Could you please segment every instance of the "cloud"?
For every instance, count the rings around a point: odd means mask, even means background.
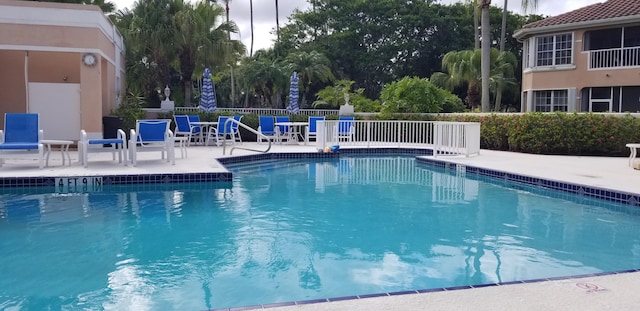
[[[253,2],[254,36],[254,51],[271,47],[276,37],[275,33],[276,25],[276,16],[275,1],[255,0]],[[241,39],[246,46],[248,52],[249,52],[251,40],[251,11],[249,1],[242,1],[236,0],[230,2],[229,9],[230,19],[234,21],[238,26],[240,30],[239,35],[236,39]],[[278,3],[278,15],[280,26],[284,26],[295,9],[302,11],[306,10],[310,5],[304,0],[280,0]]]

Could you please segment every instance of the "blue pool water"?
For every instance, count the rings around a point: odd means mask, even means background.
[[[416,164],[413,157],[387,155],[383,156],[342,156],[338,159],[276,160],[230,166],[235,176],[232,183],[157,185],[100,188],[88,193],[52,193],[20,189],[2,190],[0,209],[0,309],[13,308],[27,310],[199,310],[379,293],[483,284],[640,268],[640,218],[633,208],[520,185],[513,188],[502,182]]]

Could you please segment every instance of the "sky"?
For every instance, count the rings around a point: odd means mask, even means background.
[[[253,0],[254,24],[254,51],[271,47],[275,38],[275,0]],[[241,39],[249,52],[251,40],[249,0],[231,0],[229,5],[230,19],[236,22],[239,28],[239,34],[234,37],[236,39]],[[527,13],[543,15],[544,16],[552,16],[560,14],[599,2],[605,2],[605,0],[538,0],[538,7],[534,10],[529,9]],[[288,22],[288,17],[297,9],[304,11],[310,7],[306,0],[279,0],[278,4],[279,8],[279,20],[281,27]],[[508,10],[518,13],[523,14],[521,7],[521,1],[517,0],[512,0],[508,2]],[[120,10],[126,7],[131,8],[135,0],[112,0]],[[493,0],[491,5],[503,7],[504,0]],[[459,0],[440,0],[439,2],[443,4],[450,4],[460,2]]]

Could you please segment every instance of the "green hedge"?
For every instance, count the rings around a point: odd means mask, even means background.
[[[630,115],[615,116],[589,113],[582,114],[572,113],[557,113],[553,114],[533,113],[515,115],[465,116],[462,115],[442,117],[441,120],[481,122],[481,148],[496,150],[507,150],[517,152],[540,154],[567,155],[626,156],[630,153],[625,144],[633,142],[640,142],[640,120]]]

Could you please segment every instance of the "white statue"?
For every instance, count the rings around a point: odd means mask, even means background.
[[[345,93],[344,96],[345,101],[345,105],[341,105],[339,111],[339,115],[350,115],[354,114],[354,110],[353,106],[349,105],[349,103],[350,97],[348,93]]]

